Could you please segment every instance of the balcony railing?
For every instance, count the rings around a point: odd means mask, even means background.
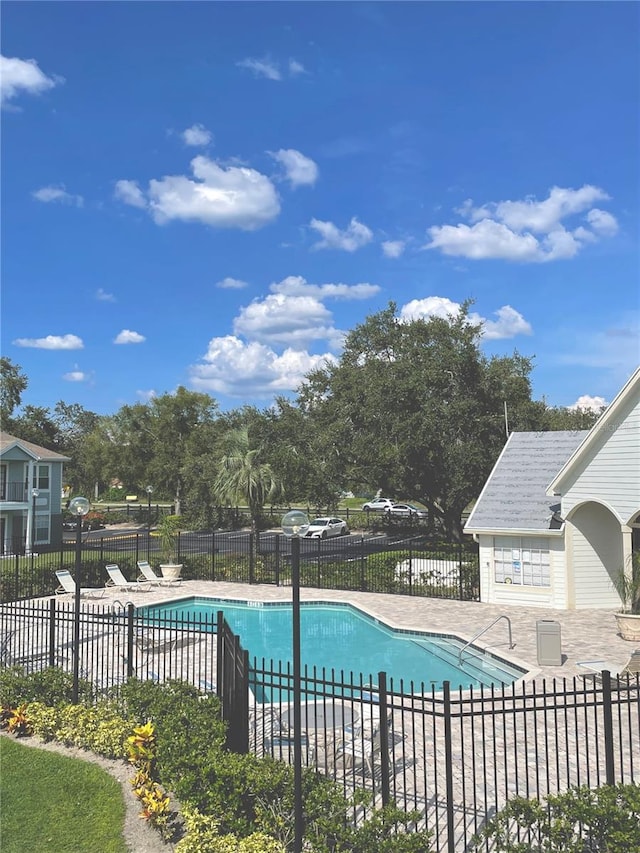
[[[14,502],[26,502],[28,499],[28,491],[23,482],[3,482],[0,486],[0,500]]]

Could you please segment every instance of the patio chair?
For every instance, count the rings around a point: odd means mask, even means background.
[[[610,672],[612,678],[640,674],[640,649],[636,649],[631,655],[627,663],[622,666],[603,659],[577,662],[577,666],[584,670],[580,675],[584,678],[589,678],[597,680],[601,680],[601,673],[606,670]]]
[[[105,584],[105,588],[112,589],[133,590],[141,586],[136,582],[130,582],[125,578],[117,564],[109,564],[105,567],[109,576]]]
[[[335,760],[341,758],[346,766],[363,765],[369,773],[373,776],[375,762],[379,763],[382,749],[381,735],[378,729],[371,738],[354,736],[355,737],[345,738],[338,746],[335,753]]]
[[[262,715],[256,722],[256,734],[263,739],[264,752],[280,760],[293,761],[294,740],[292,731],[283,727],[279,712],[272,710]],[[303,752],[303,760],[307,763],[313,761],[315,754],[315,748],[306,732],[302,732],[300,741]]]
[[[59,585],[55,590],[56,595],[72,594],[75,595],[76,591],[76,581],[68,570],[57,570],[55,573],[59,583]],[[85,589],[81,589],[80,592],[81,597],[85,597],[89,596],[92,590]]]
[[[156,575],[148,561],[144,560],[140,560],[136,562],[140,573],[137,579],[137,583],[142,583],[147,582],[151,585],[156,585],[160,586],[165,585],[172,585],[181,582],[182,578],[181,577],[173,578],[166,578]]]

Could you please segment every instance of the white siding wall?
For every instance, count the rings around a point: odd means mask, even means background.
[[[620,600],[612,584],[612,579],[623,564],[620,524],[605,507],[592,503],[578,508],[572,519],[572,563],[575,609],[618,607]]]
[[[632,516],[640,511],[640,396],[637,392],[611,422],[600,427],[596,426],[596,439],[572,480],[563,485],[562,513],[565,518],[575,506],[587,500],[600,500],[616,511],[621,523],[627,523]]]
[[[485,603],[536,606],[563,609],[568,608],[565,563],[564,539],[560,537],[539,537],[543,547],[548,547],[550,553],[551,587],[532,587],[494,582],[494,535],[480,534],[479,540],[480,582],[480,600]]]

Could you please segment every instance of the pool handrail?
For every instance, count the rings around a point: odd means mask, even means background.
[[[509,648],[513,650],[514,646],[512,638],[512,628],[510,619],[506,614],[502,614],[497,617],[488,625],[475,634],[473,638],[466,643],[460,650],[458,656],[458,665],[461,665],[463,652],[470,646],[483,634],[499,621],[502,619],[506,620],[508,624],[509,638]]]

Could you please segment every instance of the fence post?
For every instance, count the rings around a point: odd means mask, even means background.
[[[211,563],[212,567],[212,580],[214,581],[216,580],[215,563],[215,531],[212,531],[211,547],[212,551],[211,557],[212,557]]]
[[[613,722],[611,688],[611,675],[609,670],[603,670],[602,675],[603,726],[604,730],[605,756],[606,780],[607,785],[615,785],[614,743],[613,742]]]
[[[280,586],[280,534],[276,534],[275,541],[275,549],[274,553],[275,559],[275,582],[276,586]]]
[[[49,641],[48,639],[49,650],[48,648],[49,658],[48,662],[50,667],[55,666],[55,640],[56,618],[56,604],[55,599],[53,596],[49,601]]]
[[[381,772],[381,784],[382,803],[385,807],[390,802],[390,782],[389,749],[388,700],[387,694],[386,672],[378,672],[379,720],[380,744]]]
[[[126,616],[127,620],[127,677],[131,679],[134,675],[133,656],[134,637],[133,622],[134,605],[130,603],[127,606],[127,612]]]
[[[362,591],[366,591],[365,582],[365,566],[364,543],[364,538],[365,537],[361,536],[360,551],[360,567],[361,575],[360,588]]]
[[[251,532],[249,535],[249,583],[252,584],[254,583],[254,534]]]
[[[463,573],[462,565],[463,555],[462,551],[463,547],[462,542],[458,542],[458,559],[459,581],[459,597],[461,601],[464,600]]]
[[[216,680],[217,696],[221,701],[223,697],[224,680],[223,661],[223,656],[224,652],[223,648],[224,640],[223,632],[224,616],[223,611],[217,611],[216,616]]]
[[[443,681],[443,688],[444,742],[445,749],[446,804],[447,826],[447,847],[448,853],[455,853],[454,838],[454,815],[452,749],[451,712],[450,681]]]
[[[247,650],[242,650],[242,681],[240,697],[240,705],[241,729],[238,733],[239,740],[238,745],[238,751],[243,754],[249,754],[249,654]]]

